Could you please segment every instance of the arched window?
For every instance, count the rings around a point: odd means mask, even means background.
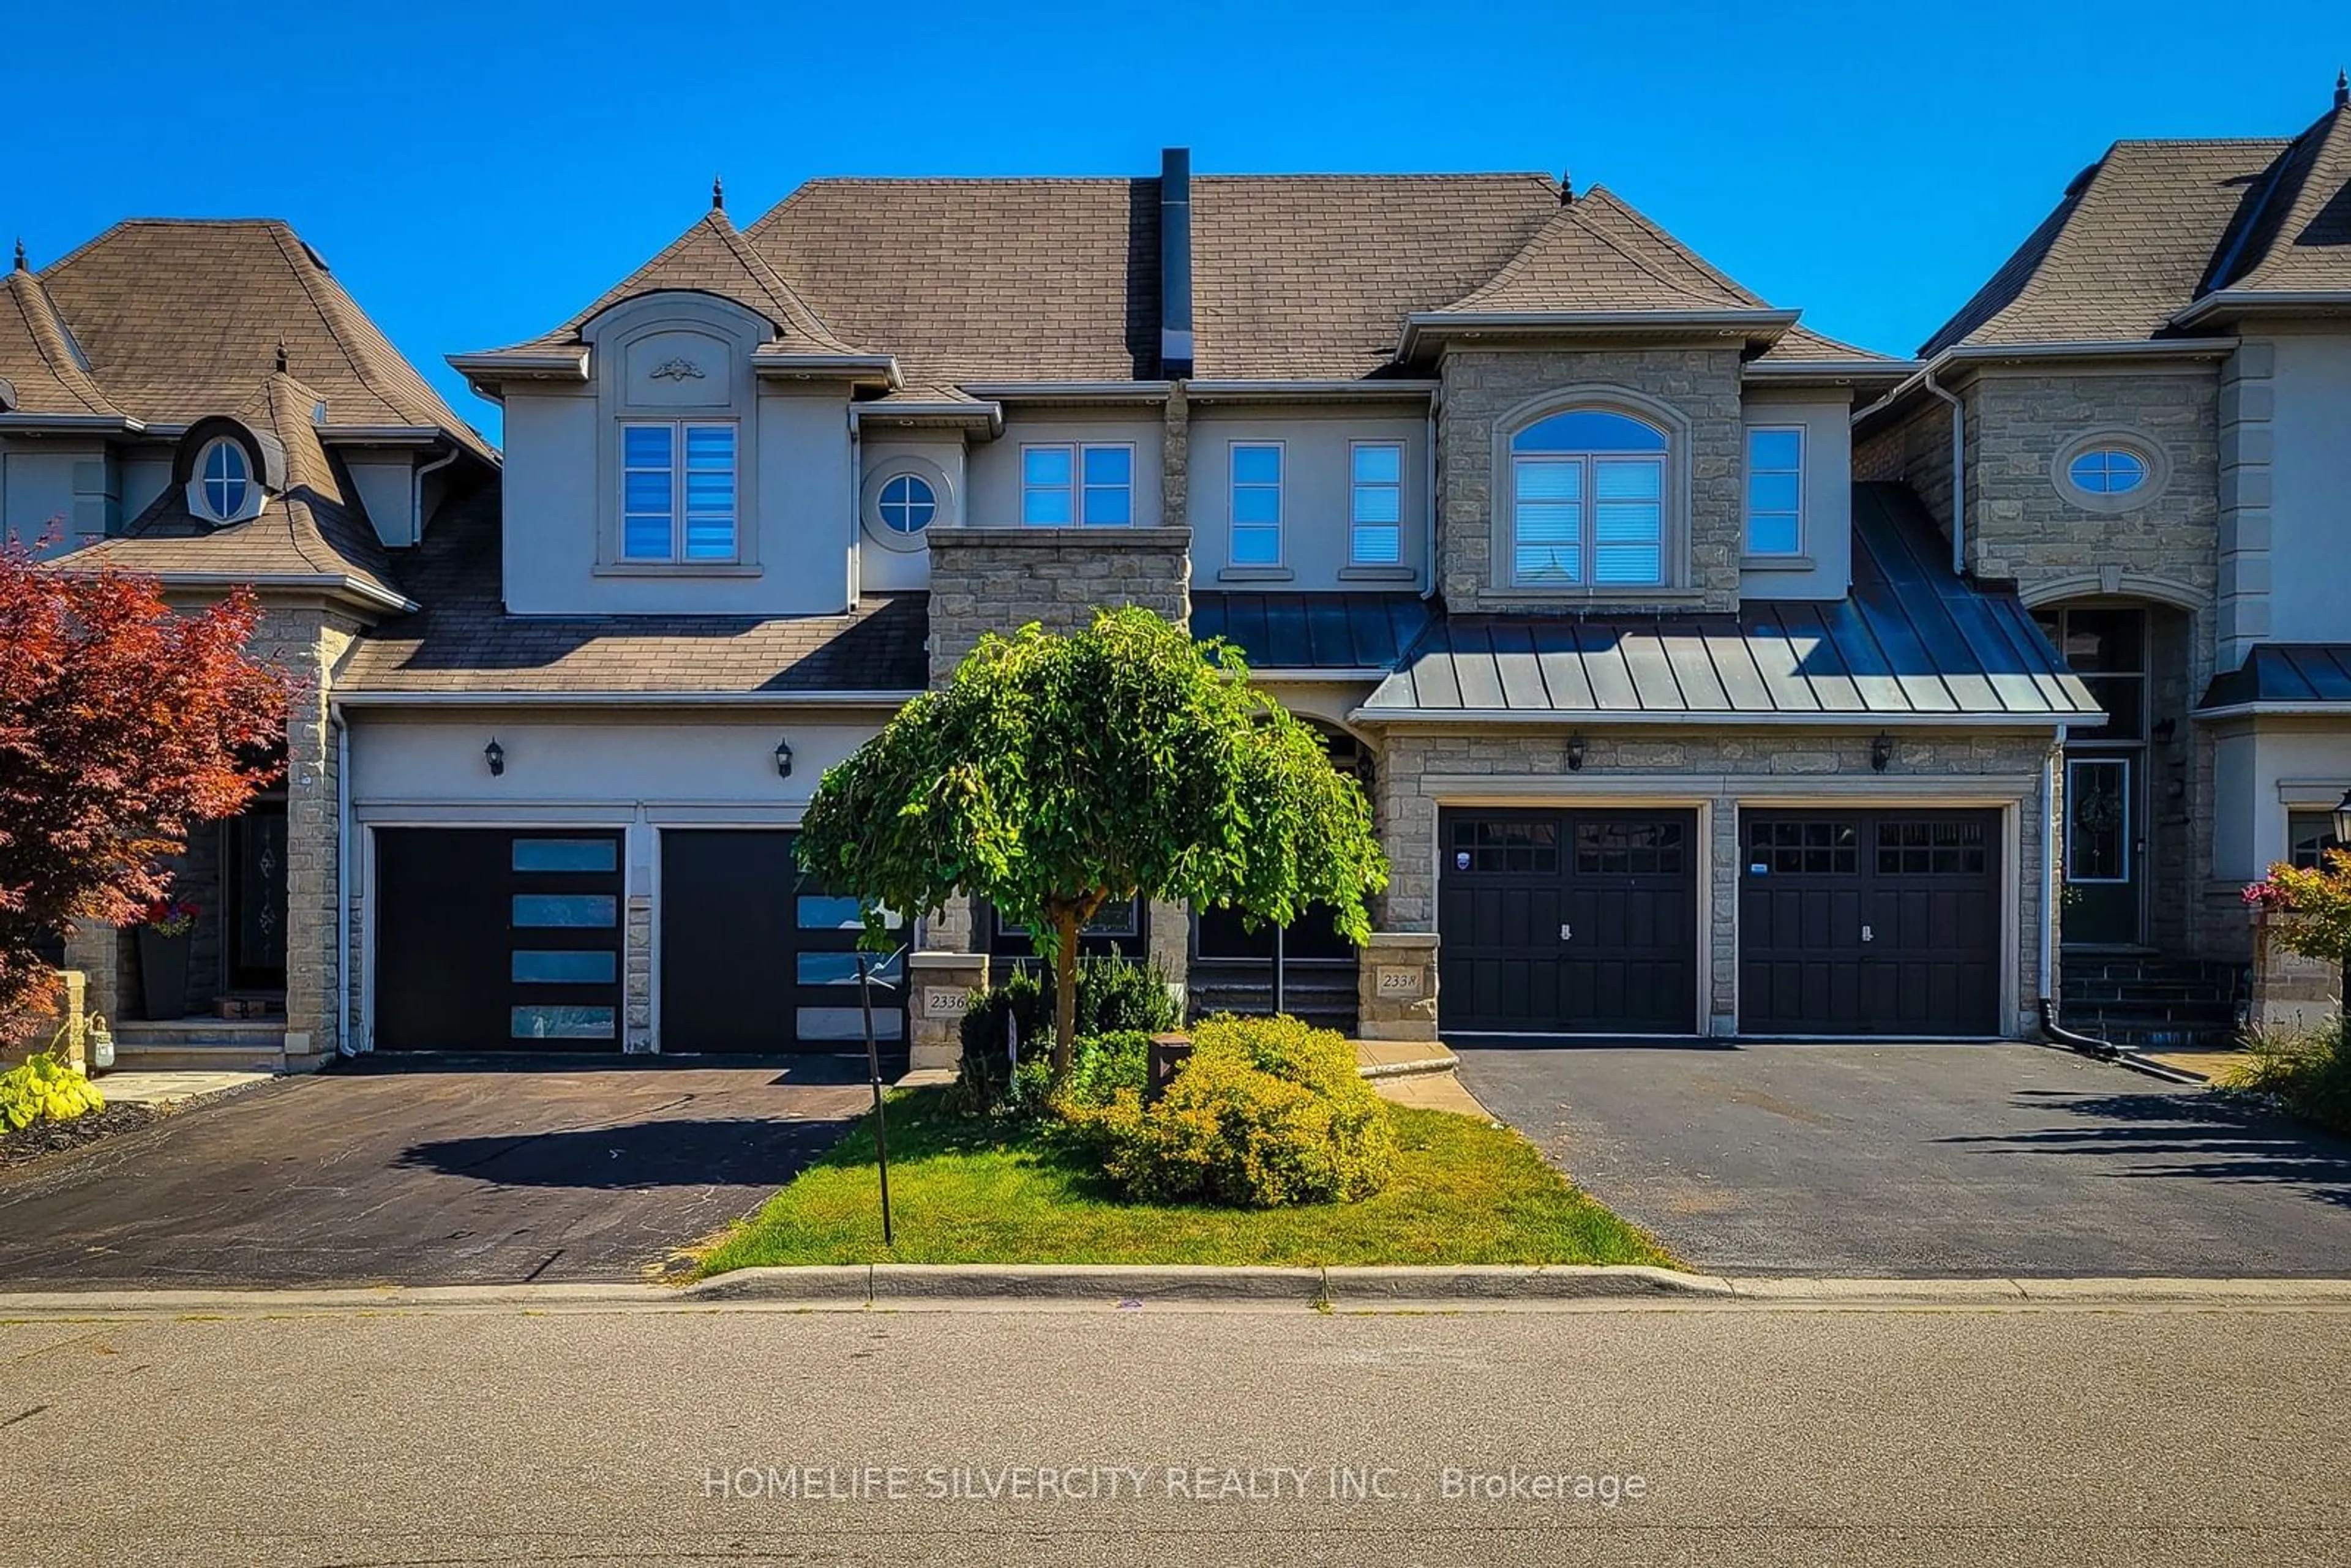
[[[226,522],[242,517],[249,497],[251,476],[248,457],[243,446],[232,438],[221,437],[209,442],[200,455],[197,469],[196,497],[200,508],[214,521]]]
[[[1667,433],[1632,415],[1599,409],[1577,409],[1548,415],[1517,432],[1510,440],[1511,507],[1510,581],[1522,587],[1657,586],[1665,581]]]

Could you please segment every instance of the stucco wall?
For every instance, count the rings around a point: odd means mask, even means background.
[[[1010,528],[1021,527],[1021,449],[1029,444],[1119,444],[1133,446],[1134,528],[1151,528],[1160,526],[1166,486],[1161,465],[1167,428],[1162,411],[1156,407],[1098,410],[1008,408],[1001,437],[973,448],[968,458],[969,506],[963,521],[969,528]]]
[[[1187,488],[1195,580],[1202,588],[1249,591],[1252,586],[1284,591],[1399,591],[1423,583],[1428,528],[1426,417],[1410,410],[1346,407],[1292,409],[1207,403],[1196,399],[1190,405]],[[1399,562],[1393,568],[1352,568],[1352,444],[1364,441],[1398,443],[1403,448],[1403,526]],[[1281,563],[1275,570],[1231,565],[1231,449],[1235,444],[1279,442],[1283,453],[1281,496]]]
[[[963,526],[969,489],[966,444],[962,434],[910,432],[878,434],[870,423],[859,446],[858,525],[858,584],[860,591],[925,589],[929,583],[928,534]],[[877,506],[882,489],[898,475],[911,475],[930,487],[937,508],[927,531],[910,537],[892,533],[881,518]]]
[[[2017,1033],[2032,1029],[2039,983],[2039,925],[2045,898],[2042,832],[2049,733],[1902,733],[1886,774],[1871,769],[1869,734],[1771,727],[1743,734],[1687,730],[1587,730],[1584,768],[1566,768],[1567,733],[1547,729],[1391,730],[1381,748],[1374,793],[1376,826],[1392,864],[1392,880],[1374,920],[1382,931],[1429,931],[1437,929],[1437,812],[1443,804],[1697,805],[1706,810],[1702,928],[1708,989],[1701,1026],[1724,1034],[1736,1029],[1738,978],[1739,810],[1741,804],[2013,805],[2014,923],[2010,1015]]]
[[[1511,608],[1554,612],[1566,605],[1729,611],[1738,606],[1743,525],[1740,355],[1732,348],[1632,350],[1490,350],[1450,351],[1445,356],[1439,423],[1439,585],[1448,606],[1457,612]],[[1685,428],[1673,434],[1667,484],[1669,530],[1680,530],[1685,543],[1668,550],[1668,590],[1535,591],[1510,587],[1496,554],[1497,537],[1507,538],[1506,520],[1497,516],[1505,485],[1498,443],[1522,410],[1530,415],[1553,398],[1605,401],[1611,391],[1628,392],[1667,411]],[[1677,553],[1685,564],[1677,576],[1671,564]]]
[[[2268,641],[2340,643],[2351,640],[2351,610],[2344,592],[2346,539],[2351,539],[2351,333],[2282,333],[2268,345],[2274,356],[2274,412],[2268,424],[2267,517],[2270,525]],[[2248,517],[2262,497],[2254,492],[2246,497]],[[2248,343],[2240,357],[2252,357],[2258,345]]]

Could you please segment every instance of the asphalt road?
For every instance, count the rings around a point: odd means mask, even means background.
[[[26,1568],[636,1563],[1187,1564],[1624,1563],[2294,1565],[2351,1562],[2351,1410],[2341,1384],[2350,1313],[2316,1311],[1820,1311],[1742,1308],[1394,1317],[1200,1312],[835,1315],[751,1311],[294,1315],[0,1323],[0,1471],[17,1484],[5,1556]],[[1568,1478],[1564,1498],[1538,1496],[1535,1476]]]
[[[78,1151],[0,1175],[0,1290],[634,1281],[667,1252],[750,1211],[838,1137],[841,1125],[868,1104],[868,1089],[832,1059],[812,1059],[784,1067],[405,1071],[280,1080]]]
[[[2215,1095],[2061,1051],[2028,1045],[1527,1046],[1456,1040],[1462,1080],[1493,1113],[1527,1134],[1572,1177],[1624,1217],[1646,1227],[1694,1267],[1722,1272],[1857,1275],[2339,1276],[2351,1273],[2351,1145]]]

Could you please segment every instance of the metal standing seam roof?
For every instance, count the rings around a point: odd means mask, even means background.
[[[1426,627],[1430,618],[1429,606],[1416,591],[1377,593],[1310,593],[1286,592],[1198,592],[1192,595],[1190,627],[1197,639],[1225,638],[1238,648],[1253,669],[1390,670]]]
[[[2280,643],[2254,646],[2242,666],[2216,676],[2198,706],[2205,710],[2256,704],[2351,706],[2351,644]]]
[[[1439,619],[1363,707],[1366,719],[1511,714],[1591,716],[1667,715],[1700,721],[1808,714],[1827,722],[1906,716],[2067,722],[2104,716],[2015,595],[1964,584],[1938,564],[1941,539],[1914,497],[1901,485],[1866,484],[1855,486],[1855,580],[1850,596],[1839,601],[1751,601],[1736,616],[1593,617],[1466,616]]]

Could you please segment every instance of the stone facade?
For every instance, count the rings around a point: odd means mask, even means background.
[[[1439,420],[1438,583],[1452,611],[1526,610],[1554,612],[1570,606],[1729,612],[1739,604],[1743,527],[1740,354],[1734,347],[1593,350],[1455,350],[1445,356]],[[1674,426],[1667,479],[1668,515],[1682,568],[1667,591],[1620,591],[1603,601],[1593,595],[1513,591],[1495,554],[1504,520],[1497,517],[1504,478],[1499,442],[1521,410],[1531,414],[1552,397],[1608,404]]]
[[[1191,531],[1186,528],[942,528],[929,535],[931,578],[929,604],[930,685],[944,687],[961,661],[987,631],[1008,632],[1033,622],[1060,633],[1083,629],[1096,609],[1142,605],[1181,625],[1189,622]]]
[[[2274,435],[2276,346],[2270,342],[2245,342],[2227,362],[2219,383],[2217,407],[2219,461],[2218,476],[2216,653],[2220,668],[2238,667],[2254,644],[2270,635],[2273,467]]]
[[[1441,939],[1434,931],[1374,932],[1361,952],[1357,973],[1358,1035],[1366,1040],[1437,1040],[1439,1037],[1438,957]]]
[[[2055,792],[2043,793],[2051,747],[2049,733],[1912,731],[1899,737],[1886,773],[1870,767],[1871,731],[1761,728],[1744,734],[1695,729],[1587,730],[1583,768],[1567,768],[1567,730],[1416,727],[1388,733],[1376,778],[1375,819],[1393,873],[1374,922],[1385,932],[1435,932],[1437,910],[1437,817],[1441,803],[1698,805],[1708,809],[1702,946],[1708,957],[1708,1010],[1714,1033],[1735,1028],[1738,980],[1739,808],[1743,804],[1852,802],[1877,806],[1942,801],[2014,806],[2013,852],[2018,870],[2013,1028],[2030,1032],[2039,988],[2039,926],[2046,885],[2041,826]]]

